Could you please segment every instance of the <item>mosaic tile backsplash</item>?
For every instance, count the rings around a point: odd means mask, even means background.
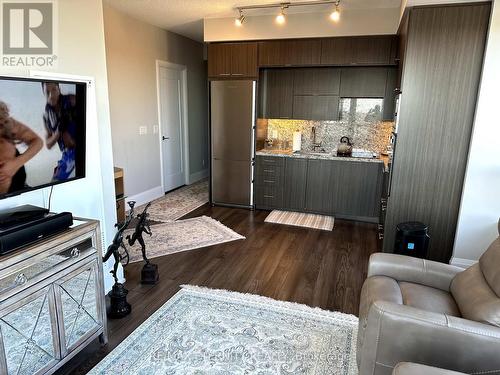
[[[321,144],[321,148],[328,152],[335,152],[341,137],[346,136],[351,140],[354,148],[380,153],[385,152],[390,142],[391,133],[395,122],[381,121],[380,106],[370,99],[364,99],[366,103],[355,99],[341,99],[339,121],[317,121],[295,120],[259,119],[257,125],[257,137],[260,148],[287,149],[292,149],[293,132],[298,131],[302,132],[302,151],[313,151],[313,127],[316,133],[316,142]],[[265,142],[264,139],[272,140],[272,146]]]

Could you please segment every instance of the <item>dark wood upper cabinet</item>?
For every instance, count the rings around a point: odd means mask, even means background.
[[[392,35],[387,36],[375,36],[353,37],[325,38],[321,40],[321,65],[394,65],[398,62],[396,61],[397,47],[397,37]]]
[[[258,77],[257,56],[257,43],[237,43],[231,45],[231,76],[254,77]]]
[[[316,39],[305,39],[303,40],[286,40],[264,41],[258,43],[258,65],[262,67],[285,66],[300,66],[317,65],[320,63],[321,49],[321,41]]]
[[[377,36],[373,37],[356,37],[351,39],[351,64],[368,65],[386,65],[395,64],[397,44],[395,36]]]
[[[259,118],[278,119],[291,119],[293,114],[293,93],[294,71],[293,69],[263,69],[259,82],[260,88],[260,93]]]
[[[295,69],[294,84],[294,95],[339,95],[340,85],[340,76],[341,68],[324,68],[313,68]]]
[[[229,77],[231,74],[231,44],[208,44],[208,77]]]
[[[292,118],[295,119],[307,120],[324,121],[333,121],[338,120],[338,114],[339,96],[327,95],[294,95]]]
[[[321,40],[305,40],[296,40],[284,41],[286,48],[287,56],[286,54],[287,64],[295,66],[300,66],[317,65],[320,63],[321,49]]]
[[[239,78],[258,78],[257,55],[257,42],[246,42],[244,43],[213,43],[208,45],[208,76],[211,78],[223,79],[228,78],[234,79]]]
[[[347,68],[342,68],[341,78],[340,93],[340,97],[375,98],[385,98],[387,79],[387,69],[382,67],[349,67]]]
[[[259,67],[285,66],[286,61],[286,57],[285,44],[280,39],[275,41],[266,41],[258,42],[258,63]]]
[[[336,38],[329,38],[321,40],[321,57],[320,61],[322,65],[346,65],[350,64],[350,60],[351,38],[347,37],[338,37]]]

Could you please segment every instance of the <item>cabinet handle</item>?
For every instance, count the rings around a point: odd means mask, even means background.
[[[220,73],[219,76],[230,76],[230,73]]]
[[[78,258],[80,255],[80,250],[76,247],[71,250],[71,254],[72,258]]]
[[[384,238],[384,234],[383,233],[379,233],[378,238],[380,239],[378,240],[383,240]]]
[[[275,161],[271,159],[263,159],[264,162],[269,163],[275,163]]]
[[[17,275],[14,281],[15,284],[17,285],[21,285],[25,284],[28,280],[28,279],[24,273],[21,273]]]
[[[263,180],[264,183],[275,183],[275,181],[273,180]]]
[[[264,169],[264,172],[272,173],[276,172],[274,170]]]
[[[272,195],[265,195],[262,197],[267,198],[274,198],[274,196]]]
[[[242,76],[245,74],[239,73],[232,73],[233,76]]]

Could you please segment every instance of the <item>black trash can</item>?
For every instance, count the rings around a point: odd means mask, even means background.
[[[427,258],[428,245],[430,238],[428,234],[428,226],[420,222],[405,222],[397,225],[396,230],[395,248],[394,253],[421,258]]]

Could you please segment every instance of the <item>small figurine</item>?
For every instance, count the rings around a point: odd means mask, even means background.
[[[138,220],[133,234],[126,237],[130,246],[134,245],[136,241],[140,244],[141,248],[142,256],[145,263],[142,269],[141,274],[141,283],[146,284],[155,284],[159,281],[158,267],[156,264],[152,264],[147,257],[146,252],[146,246],[143,237],[143,233],[147,233],[150,237],[152,234],[148,217],[149,215],[147,211],[151,204],[150,201],[146,206],[141,214],[137,215]]]
[[[125,300],[128,292],[124,285],[118,282],[117,274],[118,264],[121,263],[125,267],[129,261],[129,254],[123,242],[123,233],[128,227],[134,215],[134,210],[135,202],[133,201],[128,202],[130,209],[130,211],[125,221],[120,224],[118,223],[114,226],[118,228],[112,243],[108,248],[103,258],[103,262],[107,262],[112,255],[114,258],[114,263],[113,268],[110,272],[113,277],[115,282],[111,290],[108,294],[110,301],[110,306],[107,312],[108,318],[121,318],[127,315],[131,312],[131,305]],[[124,253],[120,253],[120,249],[122,249]]]

